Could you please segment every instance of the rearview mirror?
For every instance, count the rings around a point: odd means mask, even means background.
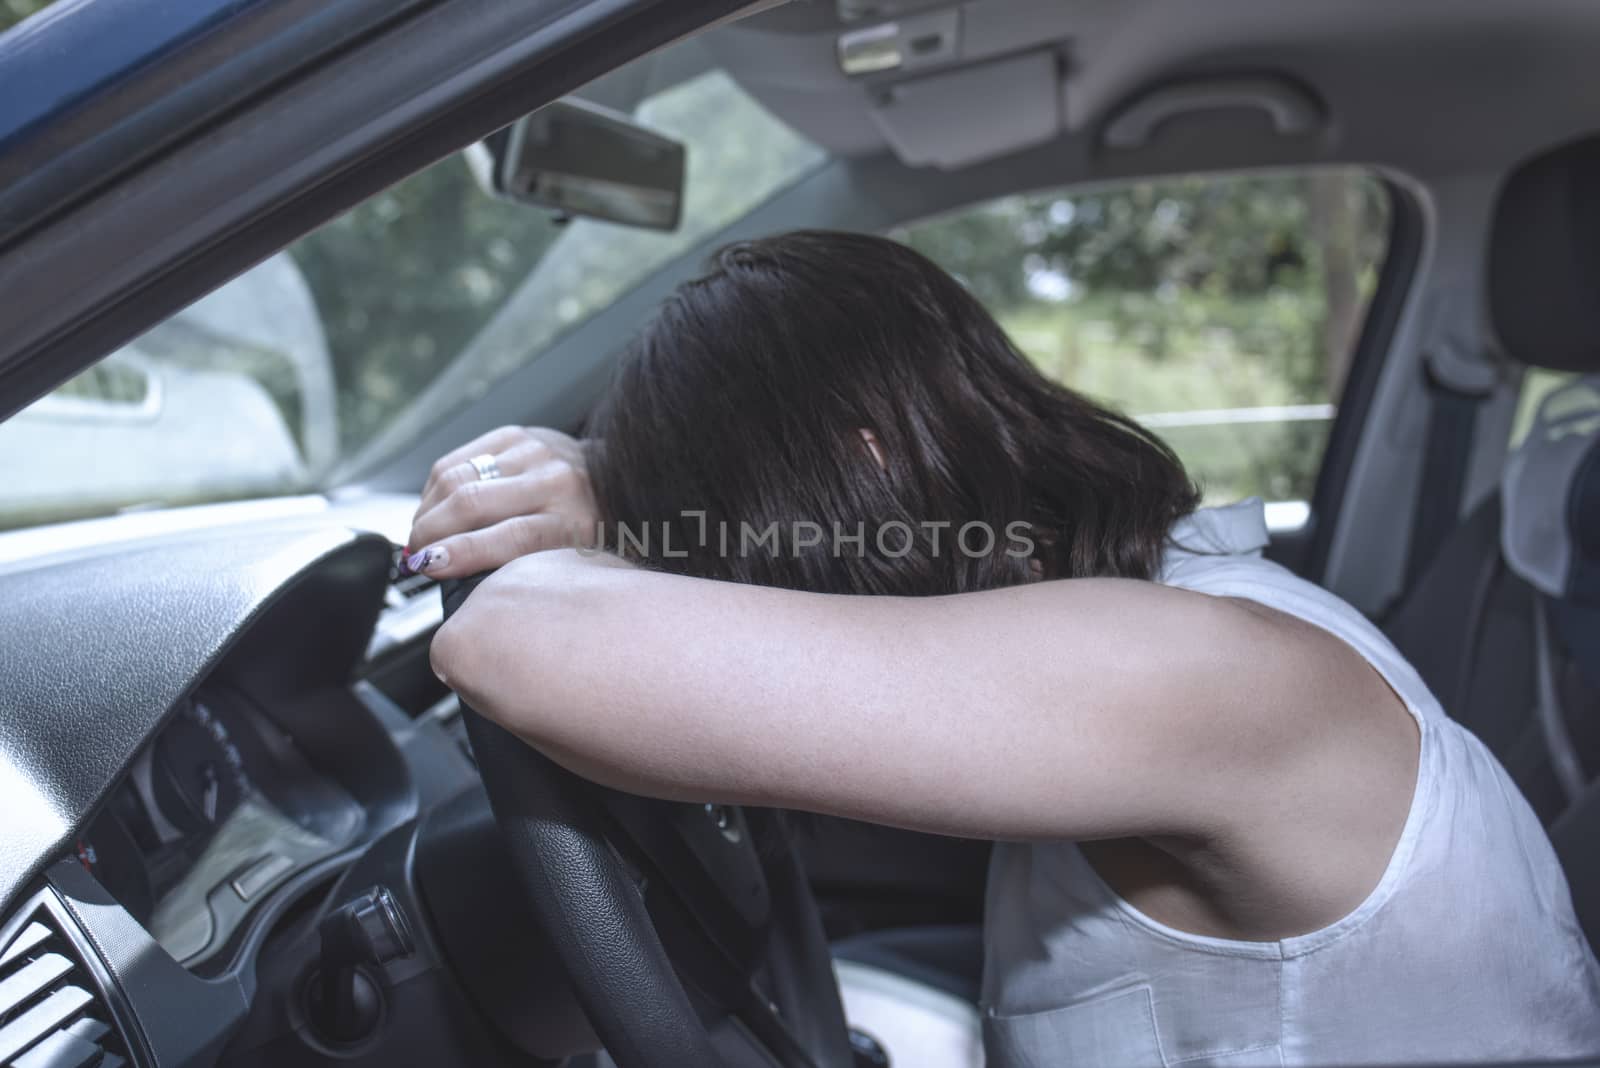
[[[679,224],[685,184],[686,150],[683,144],[641,125],[627,115],[570,97],[551,103],[469,148],[466,158],[479,182],[490,194],[520,203],[549,208],[567,216],[586,216],[648,229],[673,230]]]

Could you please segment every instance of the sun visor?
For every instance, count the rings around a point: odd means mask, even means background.
[[[1061,76],[1057,58],[1053,52],[1042,51],[889,84],[879,89],[881,95],[870,114],[898,158],[907,165],[954,169],[995,158],[1053,139],[1062,131]]]

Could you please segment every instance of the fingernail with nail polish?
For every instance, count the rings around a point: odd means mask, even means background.
[[[412,554],[406,561],[406,566],[414,572],[423,573],[446,566],[448,559],[448,551],[442,547],[431,547]]]

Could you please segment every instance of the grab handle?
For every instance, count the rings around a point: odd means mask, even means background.
[[[1311,133],[1323,123],[1321,108],[1309,93],[1285,81],[1268,77],[1217,79],[1176,84],[1148,91],[1121,108],[1106,126],[1101,136],[1104,146],[1121,149],[1139,148],[1149,143],[1157,127],[1174,118],[1205,110],[1256,110],[1266,113],[1278,135],[1289,136]]]

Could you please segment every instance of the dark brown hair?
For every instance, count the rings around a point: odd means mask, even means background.
[[[1046,379],[1022,356],[986,309],[948,274],[920,254],[892,240],[852,233],[805,231],[729,245],[713,255],[707,275],[680,286],[634,341],[591,425],[591,475],[611,548],[618,525],[653,537],[648,552],[623,544],[654,567],[687,574],[822,592],[936,595],[1028,581],[1031,562],[1008,551],[1007,526],[1024,522],[1043,577],[1153,577],[1171,524],[1195,508],[1198,494],[1171,450],[1138,424]],[[996,532],[992,551],[974,558],[952,540],[963,525],[977,522]],[[740,527],[760,532],[777,523],[779,551],[740,552]],[[820,544],[806,547],[791,536],[795,523],[817,523],[826,533]],[[863,427],[876,434],[885,460],[881,469],[859,436]],[[836,552],[835,529],[852,536],[860,528],[866,536]],[[906,525],[879,539],[874,533],[895,522]]]

